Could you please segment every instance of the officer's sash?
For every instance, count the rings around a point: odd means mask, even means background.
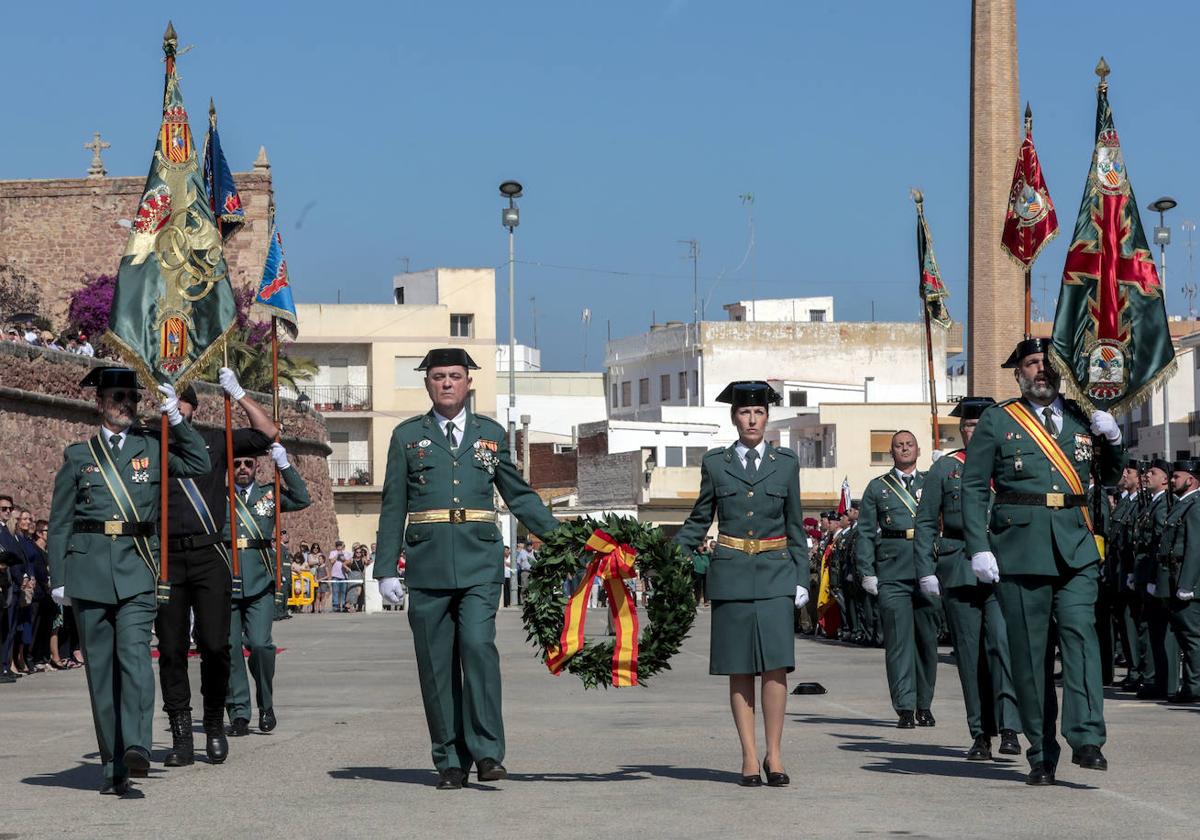
[[[238,524],[244,524],[251,539],[267,539],[259,527],[255,517],[245,503],[241,493],[236,493],[235,497],[239,509]],[[260,558],[269,574],[274,574],[267,552],[263,549],[256,549],[260,554]],[[276,500],[276,516],[278,513],[278,504]]]
[[[94,462],[112,497],[121,521],[127,523],[141,523],[136,506],[112,458],[108,446],[102,442],[98,434],[87,442]],[[158,562],[146,537],[133,536],[135,548],[153,575],[158,576]]]
[[[1057,441],[1021,402],[1011,402],[1002,408],[1024,429],[1053,467],[1066,481],[1072,494],[1077,495],[1086,495],[1086,491],[1071,461],[1062,449]],[[1090,531],[1094,531],[1090,512],[1086,506],[1081,508],[1086,526]]]
[[[912,494],[905,488],[903,484],[894,477],[894,473],[889,473],[882,477],[883,482],[889,485],[894,491],[902,503],[915,518],[918,502]]]
[[[178,478],[177,481],[196,514],[199,521],[206,535],[218,535],[218,531],[214,517],[201,492],[192,478]],[[218,543],[216,547],[228,566],[231,562],[224,545]]]

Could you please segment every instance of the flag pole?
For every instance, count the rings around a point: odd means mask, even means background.
[[[940,433],[937,403],[936,384],[932,340],[931,320],[928,306],[923,306],[925,326],[928,374],[930,389],[930,399],[931,421],[933,440],[933,449],[938,449],[940,445]]]
[[[1032,337],[1031,330],[1031,265],[1027,264],[1024,271],[1024,292],[1025,298],[1024,323],[1025,327],[1023,336],[1027,339]]]
[[[241,598],[242,583],[240,573],[238,542],[238,519],[236,509],[236,492],[232,419],[232,400],[229,394],[225,392],[224,399],[225,421],[225,434],[229,512],[229,521],[231,542],[232,597]],[[223,339],[224,367],[229,367],[228,338]]]
[[[276,464],[274,472],[275,512],[275,531],[274,535],[275,551],[275,573],[276,597],[280,596],[282,585],[282,565],[281,488],[281,472]],[[279,382],[279,359],[278,318],[273,315],[271,319],[272,335],[272,376],[273,398],[273,418],[276,428],[276,441],[280,442],[281,436]]]
[[[156,594],[156,602],[165,604],[170,598],[170,590],[168,569],[169,541],[168,535],[169,527],[169,512],[168,501],[169,479],[168,467],[169,453],[168,445],[169,423],[167,416],[164,412],[161,416],[160,453],[160,563],[159,578]]]

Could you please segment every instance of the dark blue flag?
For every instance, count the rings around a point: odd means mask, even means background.
[[[297,336],[297,316],[280,234],[276,223],[272,217],[271,238],[262,276],[256,297],[255,303],[265,307],[282,322],[292,339]]]
[[[208,191],[209,201],[224,241],[229,240],[241,227],[245,222],[245,215],[241,200],[221,147],[217,126],[215,106],[210,98],[209,120],[210,126],[205,140],[204,161],[204,181]]]

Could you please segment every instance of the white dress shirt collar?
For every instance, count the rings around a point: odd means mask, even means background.
[[[456,416],[452,418],[443,417],[435,408],[433,411],[434,416],[440,430],[445,434],[446,425],[451,422],[454,422],[458,440],[461,440],[462,434],[465,428],[466,410],[464,406]]]
[[[118,448],[122,447],[127,440],[130,427],[126,427],[119,432],[115,432],[102,425],[100,428],[104,442],[111,447],[111,440],[114,435],[121,434],[121,439]]]
[[[735,452],[744,468],[746,465],[746,454],[750,449],[739,439],[735,445]],[[758,456],[755,466],[761,466],[763,457],[766,449],[766,441],[761,441],[753,448]]]
[[[1191,490],[1179,497],[1180,502],[1181,501],[1198,492],[1200,492],[1200,487]]]

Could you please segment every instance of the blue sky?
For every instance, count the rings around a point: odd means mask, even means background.
[[[98,128],[112,145],[104,157],[113,176],[146,172],[159,117],[161,34],[169,15],[189,52],[179,60],[183,90],[198,134],[209,95],[216,98],[226,153],[235,169],[248,169],[261,143],[268,148],[296,298],[310,303],[388,301],[393,273],[411,267],[504,265],[507,255],[497,184],[514,177],[526,186],[517,244],[518,264],[518,341],[533,340],[531,296],[537,297],[539,343],[546,368],[574,369],[583,363],[582,308],[592,309],[588,367],[597,368],[608,321],[614,337],[644,331],[651,320],[691,318],[691,267],[680,239],[699,239],[701,284],[709,318],[724,318],[720,305],[739,298],[834,294],[839,319],[914,320],[917,314],[913,208],[907,188],[921,186],[954,317],[966,319],[970,2],[958,0],[922,2],[534,2],[374,3],[345,0],[339,3],[159,4],[152,8],[79,3],[6,6],[0,48],[7,120],[0,136],[0,179],[83,176],[91,156],[80,147]],[[1090,158],[1095,107],[1094,64],[1103,53],[1112,67],[1110,99],[1140,205],[1166,193],[1178,199],[1167,288],[1170,311],[1187,313],[1180,287],[1189,277],[1184,219],[1200,220],[1194,46],[1200,7],[1173,0],[1138,9],[1125,2],[1027,2],[1019,3],[1021,94],[1035,109],[1035,137],[1064,232],[1034,266],[1035,301],[1044,275],[1052,303]],[[756,258],[747,261],[748,223],[741,193],[755,195]],[[498,275],[499,335],[507,336],[506,272]]]

